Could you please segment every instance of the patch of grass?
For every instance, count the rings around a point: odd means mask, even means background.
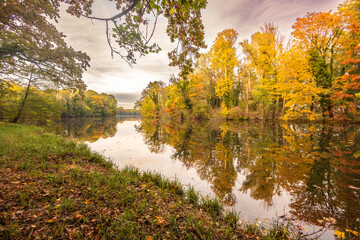
[[[227,224],[232,228],[236,228],[237,225],[240,219],[240,214],[238,213],[233,209],[232,211],[228,211],[224,213],[224,218]]]
[[[186,197],[188,202],[191,204],[197,205],[199,200],[199,196],[195,191],[194,187],[193,186],[189,186],[186,192]]]
[[[239,224],[238,215],[234,212],[225,212],[217,199],[199,197],[192,186],[185,190],[178,180],[170,180],[157,173],[140,171],[132,166],[119,169],[98,154],[92,153],[86,145],[73,142],[45,132],[37,127],[12,124],[0,124],[0,139],[7,139],[0,142],[0,196],[4,196],[0,202],[0,239],[29,239],[34,238],[47,239],[51,238],[60,239],[66,238],[77,239],[244,239],[292,239],[286,234],[286,229],[278,225],[265,235],[261,227],[254,224]]]
[[[29,195],[28,193],[23,191],[19,191],[18,194],[19,199],[20,203],[23,206],[21,207],[28,208],[31,206],[30,201]]]
[[[223,208],[218,199],[214,198],[207,197],[203,197],[201,201],[201,207],[208,213],[215,217],[220,216],[221,212],[222,214]]]
[[[70,212],[74,210],[74,199],[70,198],[68,198],[63,200],[62,201],[60,207],[62,211],[66,212]]]

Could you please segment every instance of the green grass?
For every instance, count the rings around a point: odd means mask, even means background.
[[[191,186],[186,189],[176,180],[170,180],[157,173],[140,171],[132,167],[118,169],[98,154],[91,152],[86,145],[76,143],[45,132],[43,129],[37,127],[11,124],[0,124],[0,202],[0,239],[47,239],[51,238],[96,239],[297,239],[282,225],[266,228],[260,227],[255,224],[241,223],[236,212],[225,212],[218,200],[198,195]]]

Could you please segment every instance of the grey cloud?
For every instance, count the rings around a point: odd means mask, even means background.
[[[320,11],[328,11],[331,9],[336,9],[336,6],[343,1],[339,0],[276,0],[247,0],[235,1],[231,0],[215,1],[209,1],[208,9],[204,11],[207,18],[204,18],[204,22],[207,23],[205,30],[212,36],[215,34],[210,31],[220,31],[224,28],[233,28],[239,32],[240,36],[247,38],[254,32],[259,31],[259,27],[263,25],[264,22],[274,22],[279,27],[282,32],[291,32],[291,27],[296,20],[296,18],[303,17],[307,12]]]
[[[142,93],[109,93],[115,97],[119,104],[131,104],[133,103],[140,98],[141,94]]]
[[[110,65],[104,64],[93,64],[95,65],[91,67],[91,74],[96,75],[97,73],[100,77],[103,74],[115,74],[120,72],[128,70],[127,69],[127,68],[123,66],[115,64]]]

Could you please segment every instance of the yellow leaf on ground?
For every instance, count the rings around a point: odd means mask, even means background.
[[[334,230],[334,234],[340,239],[345,239],[345,233],[337,230]]]
[[[346,229],[346,231],[351,233],[356,236],[360,235],[359,234],[357,231],[349,230],[351,229]]]

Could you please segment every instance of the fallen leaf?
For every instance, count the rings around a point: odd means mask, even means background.
[[[77,219],[77,220],[81,218],[82,216],[79,212],[75,212],[74,215],[75,219]]]

